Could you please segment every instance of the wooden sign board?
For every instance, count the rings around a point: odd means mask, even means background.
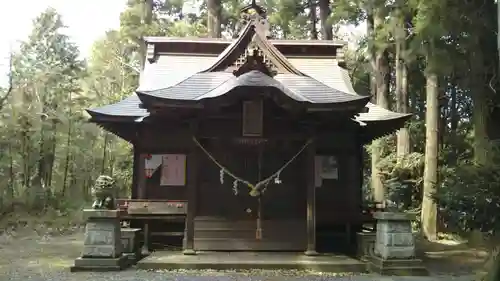
[[[160,183],[161,186],[184,186],[186,183],[186,154],[163,154],[162,157],[162,163]]]

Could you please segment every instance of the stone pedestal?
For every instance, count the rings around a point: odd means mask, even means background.
[[[375,244],[376,237],[376,233],[374,232],[358,232],[357,235],[357,255],[360,260],[364,262],[366,262],[368,257],[372,255],[373,255]]]
[[[110,271],[123,269],[129,264],[127,259],[123,254],[123,246],[121,241],[121,237],[119,211],[115,210],[102,210],[86,209],[83,214],[87,221],[85,230],[84,245],[81,257],[75,260],[75,265],[70,269],[73,271],[81,271],[85,270],[92,271]]]
[[[139,240],[138,242],[139,232],[142,230],[138,228],[122,228],[121,231],[121,240],[123,248],[123,253],[128,259],[134,263],[141,258],[141,250],[139,246]]]
[[[377,229],[375,241],[374,254],[368,257],[368,270],[386,275],[429,275],[421,260],[415,257],[415,246],[411,223],[415,216],[406,213],[386,212],[375,212],[374,217],[377,221]]]

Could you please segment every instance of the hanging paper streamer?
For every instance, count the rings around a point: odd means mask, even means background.
[[[220,169],[220,183],[221,185],[224,184],[224,170],[222,169]]]
[[[276,175],[275,180],[274,178],[274,183],[277,184],[281,184],[282,182],[280,178],[280,172],[282,171],[279,171]]]
[[[238,195],[238,182],[239,181],[235,180],[233,182],[233,191],[234,195]]]
[[[147,178],[151,178],[155,171],[162,163],[162,155],[148,155],[145,160],[145,173]]]

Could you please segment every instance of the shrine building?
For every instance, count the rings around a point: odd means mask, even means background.
[[[155,240],[176,243],[188,254],[204,251],[299,251],[312,255],[318,252],[328,252],[336,246],[356,245],[355,233],[372,217],[362,211],[363,146],[402,127],[411,115],[393,112],[370,103],[370,97],[356,94],[341,55],[346,42],[326,40],[280,40],[271,38],[265,12],[260,6],[249,6],[242,10],[242,23],[237,38],[227,39],[146,37],[147,58],[137,91],[119,102],[88,110],[92,122],[131,143],[134,151],[133,181],[130,198],[120,208],[145,231],[144,244],[145,249],[155,248]]]

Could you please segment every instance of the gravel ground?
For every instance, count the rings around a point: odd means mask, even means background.
[[[320,281],[429,281],[433,280],[440,281],[456,280],[461,281],[468,281],[473,280],[470,276],[454,277],[450,276],[418,277],[384,277],[368,275],[353,276],[285,271],[261,271],[235,272],[200,271],[143,271],[132,269],[116,273],[70,273],[69,268],[73,263],[74,259],[80,255],[82,234],[68,236],[54,237],[42,237],[30,236],[22,238],[14,238],[0,235],[0,281],[12,281],[16,280],[29,281],[112,281],[116,280],[125,281],[161,281],[165,280],[194,281],[230,281],[234,280],[249,281]]]

